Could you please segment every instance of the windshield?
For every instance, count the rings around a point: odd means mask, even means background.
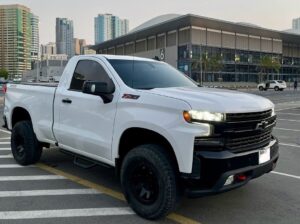
[[[150,61],[123,60],[122,60],[112,59],[108,60],[125,84],[130,87],[136,89],[151,89],[156,88],[179,87],[187,87],[185,86],[195,87],[196,85],[193,81],[188,78],[182,73],[177,70],[171,66],[165,63]]]

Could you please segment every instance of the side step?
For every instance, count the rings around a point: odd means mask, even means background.
[[[79,155],[75,153],[60,148],[59,150],[63,153],[69,155],[71,155],[73,158],[73,163],[78,166],[82,168],[87,169],[91,168],[97,165],[98,165],[109,168],[113,168],[113,167],[104,163],[91,159],[81,155]]]
[[[73,161],[74,164],[80,167],[85,169],[89,169],[97,165],[96,163],[85,158],[75,155]]]

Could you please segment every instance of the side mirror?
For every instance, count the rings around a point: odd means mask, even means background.
[[[110,82],[104,82],[90,81],[86,81],[84,82],[82,91],[83,93],[95,95],[99,96],[103,99],[104,103],[108,103],[112,101],[113,97],[112,93],[113,94],[115,90],[115,88],[114,84],[110,79]]]

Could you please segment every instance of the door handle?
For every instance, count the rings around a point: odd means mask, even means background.
[[[72,102],[73,101],[68,98],[65,99],[62,99],[62,102],[65,103],[71,104]]]

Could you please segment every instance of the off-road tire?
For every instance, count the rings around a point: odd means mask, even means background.
[[[129,151],[125,157],[121,167],[121,184],[127,201],[133,210],[140,216],[147,219],[152,220],[158,219],[164,217],[176,208],[180,198],[180,192],[177,177],[177,171],[164,148],[158,145],[152,144],[148,144],[146,145],[141,145]],[[156,181],[149,181],[156,178],[158,184],[152,184],[153,191],[147,191],[154,193],[148,195],[149,199],[148,201],[144,198],[141,199],[142,192],[147,190],[147,185],[151,190],[151,182],[156,183]],[[137,173],[142,173],[146,166],[150,170],[149,173],[153,176],[144,175],[137,175]],[[144,179],[149,183],[143,184],[134,184],[138,178]],[[143,186],[141,191],[137,190],[139,186]],[[157,189],[157,197],[154,197],[156,190]],[[153,197],[153,201],[150,200],[152,195]],[[139,182],[143,183],[143,180]],[[157,185],[157,188],[153,187]],[[137,193],[137,191],[141,193]]]
[[[29,165],[34,164],[39,161],[40,158],[42,153],[42,147],[38,140],[37,139],[35,134],[33,130],[32,123],[29,121],[20,121],[13,127],[11,137],[11,145],[12,153],[16,162],[20,164],[21,165]]]

